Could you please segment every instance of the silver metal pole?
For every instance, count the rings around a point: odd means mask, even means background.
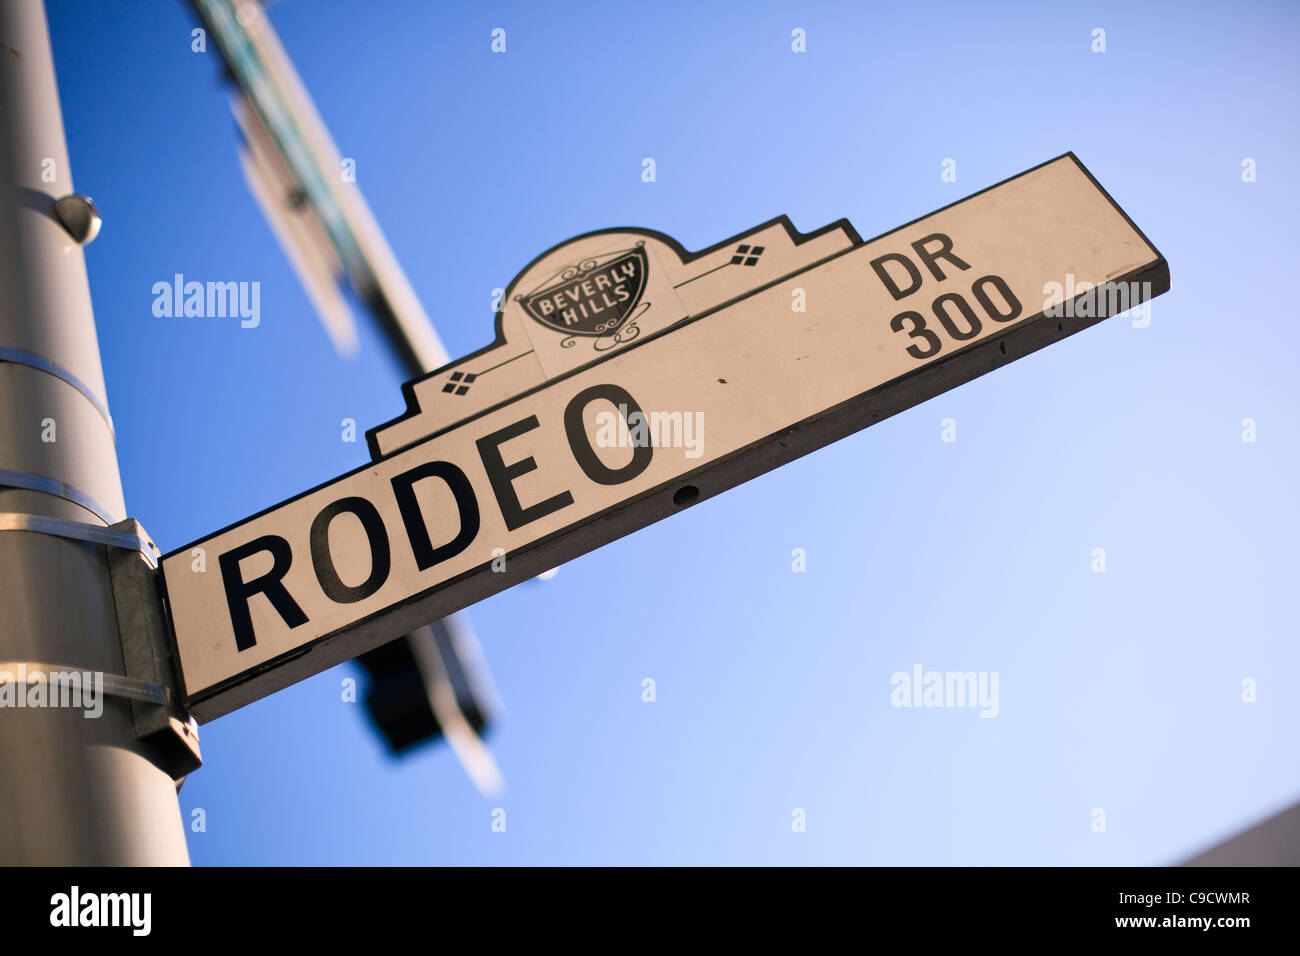
[[[0,515],[34,515],[103,526],[123,519],[125,511],[82,249],[55,217],[54,201],[73,192],[45,13],[41,0],[0,1]],[[151,761],[135,737],[129,700],[104,695],[102,716],[89,718],[81,707],[17,706],[25,687],[11,682],[0,707],[0,864],[91,865],[188,865],[185,835],[173,780]],[[121,675],[124,670],[106,547],[18,527],[24,520],[14,518],[0,534],[0,660],[32,662]]]

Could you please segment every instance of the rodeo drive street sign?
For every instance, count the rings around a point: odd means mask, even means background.
[[[694,254],[661,233],[617,228],[576,237],[539,256],[511,282],[497,314],[493,344],[403,386],[408,412],[368,433],[371,463],[166,555],[161,564],[187,706],[200,721],[210,720],[397,637],[1132,307],[1169,289],[1168,264],[1075,157],[1067,154],[865,243],[845,219],[803,235],[783,216]]]

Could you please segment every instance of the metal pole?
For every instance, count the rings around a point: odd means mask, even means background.
[[[41,0],[0,1],[0,515],[37,515],[103,526],[126,517],[107,404],[83,252],[53,212],[54,201],[73,192],[46,20]],[[11,696],[0,712],[0,864],[99,865],[188,865],[185,835],[173,780],[152,762],[135,736],[129,700],[105,695],[98,719],[75,707],[16,707]],[[0,661],[27,661],[119,675],[124,672],[106,547],[30,530],[0,530]]]

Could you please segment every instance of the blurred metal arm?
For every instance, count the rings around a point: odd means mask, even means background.
[[[239,90],[233,107],[247,145],[241,156],[248,183],[338,349],[346,355],[356,347],[356,332],[339,286],[346,285],[369,310],[410,378],[447,364],[448,355],[355,184],[345,176],[342,159],[260,5],[252,0],[191,0],[215,41]],[[359,658],[371,681],[366,697],[368,710],[392,752],[402,753],[423,741],[444,735],[477,785],[487,793],[500,788],[502,778],[480,736],[489,725],[493,708],[482,690],[490,684],[467,619],[460,615],[453,621],[437,622]]]

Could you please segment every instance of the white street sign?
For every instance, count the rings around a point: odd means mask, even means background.
[[[512,282],[500,303],[494,344],[405,386],[407,415],[369,433],[372,463],[163,557],[162,566],[188,704],[199,721],[212,719],[551,568],[1167,291],[1168,264],[1073,156],[1068,154],[864,244],[846,220],[803,236],[783,217],[699,253],[688,253],[666,236],[646,230],[613,229],[578,237],[543,254]]]

